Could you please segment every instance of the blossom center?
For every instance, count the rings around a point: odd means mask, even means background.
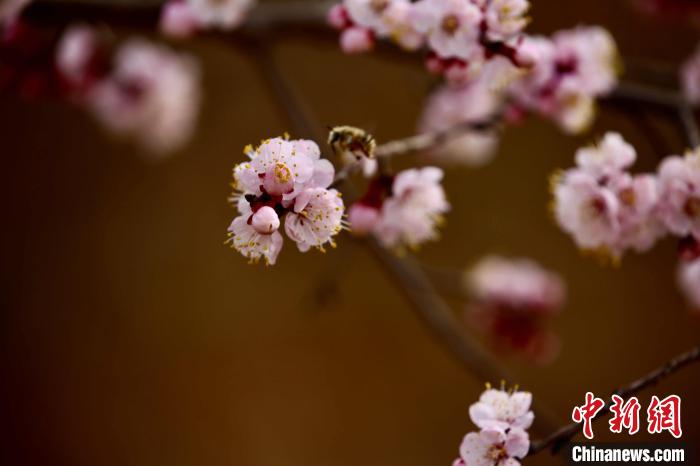
[[[441,28],[446,34],[450,35],[454,35],[458,28],[459,28],[460,24],[459,18],[455,14],[451,14],[444,17],[441,24]]]
[[[292,177],[291,171],[286,164],[282,163],[277,163],[274,168],[273,172],[277,182],[282,183],[286,183],[290,181]]]
[[[628,188],[623,190],[619,193],[619,197],[623,204],[627,206],[632,206],[636,203],[636,198],[634,190],[630,188]]]
[[[491,447],[486,454],[486,457],[494,462],[494,464],[498,464],[501,461],[507,459],[508,456],[506,452],[503,444],[498,444]]]

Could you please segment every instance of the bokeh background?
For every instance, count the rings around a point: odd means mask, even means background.
[[[4,208],[0,240],[2,291],[0,295],[0,464],[11,466],[225,466],[329,466],[362,465],[430,466],[451,464],[463,434],[473,428],[466,412],[485,384],[462,368],[415,316],[397,286],[363,245],[344,234],[336,251],[299,255],[288,241],[276,267],[252,266],[222,243],[234,210],[226,203],[232,166],[241,159],[243,145],[293,129],[248,52],[208,38],[178,45],[201,59],[206,98],[195,140],[171,158],[155,164],[135,146],[108,137],[87,114],[61,102],[26,102],[8,96],[0,99],[0,133],[3,161],[0,195]],[[580,137],[566,137],[552,123],[533,118],[505,132],[497,159],[482,169],[450,169],[445,184],[453,207],[441,241],[424,247],[418,257],[425,264],[459,270],[487,253],[530,257],[563,274],[569,285],[569,302],[554,326],[564,343],[559,356],[550,366],[538,367],[518,359],[498,356],[503,365],[563,424],[588,390],[603,396],[698,342],[700,316],[688,310],[675,287],[675,245],[669,239],[643,255],[628,254],[620,268],[607,268],[581,255],[548,216],[547,176],[557,168],[571,166],[574,149],[610,130],[619,131],[638,148],[640,171],[654,168],[660,147],[670,153],[683,151],[686,144],[671,118],[642,108],[603,104],[593,130]],[[383,55],[343,56],[336,43],[299,30],[286,33],[270,44],[276,62],[321,124],[352,124],[370,129],[380,141],[410,135],[433,81],[415,55],[392,61]],[[673,86],[674,67],[691,53],[700,35],[691,23],[641,14],[629,1],[533,0],[531,32],[546,33],[580,24],[601,24],[611,31],[628,63],[626,80],[638,82],[662,79]],[[683,396],[684,444],[700,441],[700,367],[693,365],[639,396],[645,410],[650,394]],[[601,440],[628,440],[610,434],[604,420],[596,426]],[[556,464],[561,461],[544,453],[526,461],[530,464]],[[455,314],[463,313],[463,304],[452,298]],[[123,29],[119,35],[153,33]],[[536,424],[532,437],[547,433]]]

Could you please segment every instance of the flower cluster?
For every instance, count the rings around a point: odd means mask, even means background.
[[[478,402],[471,405],[469,412],[470,418],[475,425],[480,428],[480,432],[469,432],[463,439],[459,449],[459,457],[453,462],[453,466],[520,466],[520,460],[527,455],[530,445],[529,435],[527,431],[534,419],[534,414],[530,409],[532,398],[531,393],[516,390],[494,389],[487,386],[487,390],[482,393]]]
[[[510,97],[514,105],[525,110],[533,111],[553,119],[567,132],[576,133],[585,130],[590,124],[594,115],[595,99],[610,92],[617,83],[618,64],[619,60],[615,43],[611,35],[602,27],[592,26],[559,31],[550,38],[535,36],[525,38],[519,50],[523,61],[531,64],[531,68],[523,78],[515,82],[510,91]]]
[[[187,142],[194,130],[200,102],[199,69],[196,63],[188,57],[140,39],[130,39],[112,54],[95,31],[87,26],[73,26],[66,30],[56,50],[56,66],[64,81],[70,94],[82,105],[89,109],[104,126],[116,134],[131,137],[155,154],[163,154],[177,149]]]
[[[690,103],[694,105],[700,105],[700,45],[698,45],[694,53],[683,65],[681,69],[680,80],[681,78],[681,86],[685,96]]]
[[[342,49],[349,53],[362,52],[372,48],[377,38],[390,38],[405,48],[413,50],[426,44],[431,49],[427,64],[431,70],[464,79],[480,69],[482,65],[494,56],[505,56],[515,61],[517,48],[522,32],[528,21],[525,15],[530,7],[528,0],[421,0],[414,2],[407,0],[344,0],[342,4],[335,5],[329,12],[328,19],[331,25],[342,31],[340,40]]]
[[[631,175],[628,170],[636,158],[636,151],[616,133],[608,133],[597,146],[582,148],[576,154],[577,167],[555,175],[553,184],[554,210],[557,224],[570,235],[581,249],[602,253],[607,257],[618,260],[627,248],[645,252],[660,238],[669,233],[680,238],[682,264],[679,273],[679,282],[694,307],[700,307],[700,284],[697,259],[700,253],[700,147],[682,157],[676,155],[665,157],[654,174]]]
[[[566,291],[564,282],[558,275],[543,268],[538,264],[528,259],[508,259],[496,256],[488,256],[481,260],[465,274],[465,284],[474,301],[468,307],[468,318],[481,332],[485,334],[496,349],[514,353],[524,357],[530,361],[542,364],[550,362],[556,356],[559,345],[558,338],[548,325],[551,317],[560,311],[565,299]]]
[[[181,38],[188,37],[200,30],[212,29],[225,30],[231,30],[239,26],[245,19],[249,11],[255,5],[255,0],[169,0],[162,8],[160,20],[160,28],[167,35]]]
[[[371,180],[367,193],[349,208],[348,218],[352,231],[357,234],[373,234],[383,246],[401,251],[406,247],[414,248],[427,241],[436,239],[438,234],[437,229],[443,217],[450,207],[441,184],[443,173],[439,168],[427,167],[403,170],[394,176],[379,176]]]
[[[243,150],[250,160],[235,166],[233,173],[236,193],[231,199],[236,205],[239,213],[228,228],[228,242],[238,251],[253,262],[264,259],[266,264],[274,265],[283,244],[283,239],[279,229],[284,218],[284,228],[288,238],[296,243],[300,251],[306,252],[313,246],[323,251],[326,244],[335,247],[334,237],[343,227],[344,204],[338,191],[329,188],[334,179],[335,169],[327,159],[321,159],[319,147],[311,140],[290,140],[279,137],[263,141],[256,149],[249,145]]]

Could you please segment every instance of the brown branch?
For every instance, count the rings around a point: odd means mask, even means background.
[[[663,379],[684,367],[694,362],[700,361],[700,346],[696,346],[690,350],[675,357],[663,365],[636,380],[624,387],[617,390],[613,393],[623,398],[627,398],[647,388],[656,384]],[[557,452],[569,441],[580,432],[580,424],[576,423],[572,423],[560,428],[544,439],[540,441],[532,443],[528,456],[533,455],[545,449],[551,449],[553,453]],[[611,401],[598,413],[594,419],[601,418],[610,412]]]

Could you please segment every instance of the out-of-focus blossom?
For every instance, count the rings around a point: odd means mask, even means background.
[[[679,263],[677,275],[678,284],[688,303],[694,310],[700,310],[700,259],[697,258],[691,261],[682,261]]]
[[[496,41],[508,41],[518,34],[520,34],[528,22],[526,14],[530,6],[528,0],[490,0],[486,5],[485,16],[487,28],[487,36],[489,40]]]
[[[371,181],[367,193],[351,207],[352,216],[350,226],[355,233],[362,234],[372,233],[385,247],[402,250],[406,247],[414,248],[427,241],[436,239],[438,233],[437,228],[442,221],[443,215],[450,209],[441,184],[443,171],[434,167],[426,167],[421,169],[410,169],[402,171],[392,178],[380,176]],[[358,222],[356,229],[352,223],[353,219]]]
[[[109,129],[118,134],[133,137],[154,153],[164,153],[177,149],[189,140],[195,126],[200,103],[199,70],[197,64],[189,58],[163,47],[140,40],[131,40],[120,48],[115,57],[111,74],[92,89],[87,97],[87,103],[99,120]]]
[[[404,48],[413,50],[419,48],[423,42],[423,36],[415,30],[411,21],[413,6],[409,0],[345,0],[340,4],[334,5],[330,10],[327,17],[329,23],[335,28],[341,30],[341,48],[347,53],[357,53],[367,51],[373,47],[375,38],[384,38],[391,39]]]
[[[323,250],[326,243],[335,246],[333,238],[346,226],[343,220],[344,205],[339,193],[335,190],[326,188],[333,182],[335,172],[331,163],[321,158],[318,146],[311,140],[289,140],[285,138],[274,138],[263,141],[256,149],[248,145],[244,150],[250,161],[236,165],[233,172],[235,193],[231,200],[235,202],[241,215],[234,220],[229,230],[229,241],[234,248],[254,262],[263,257],[268,265],[273,265],[284,241],[278,230],[283,218],[286,235],[296,243],[302,253],[313,247]]]
[[[17,18],[22,11],[32,0],[2,0],[0,3],[0,26],[5,25]]]
[[[421,0],[415,3],[412,15],[415,29],[426,36],[430,48],[442,58],[457,58],[468,61],[480,52],[479,36],[480,32],[480,25],[483,18],[483,13],[477,5],[468,0]]]
[[[549,324],[551,316],[561,310],[565,297],[565,286],[561,278],[553,272],[548,271],[529,259],[507,259],[495,256],[490,256],[483,259],[467,272],[466,285],[474,299],[467,309],[467,318],[480,332],[486,336],[493,347],[501,352],[514,354],[534,363],[545,364],[551,362],[558,352],[559,340]]]
[[[556,33],[551,40],[543,37],[526,37],[519,49],[520,59],[531,66],[528,74],[512,86],[511,95],[515,103],[553,119],[567,132],[575,133],[585,130],[590,124],[594,115],[594,103],[596,98],[605,95],[613,89],[617,82],[618,62],[616,47],[611,35],[601,27],[579,27]]]
[[[201,26],[200,22],[190,2],[183,0],[174,0],[164,4],[160,19],[160,28],[163,33],[169,36],[179,38],[184,38],[189,37],[195,33]]]
[[[351,54],[362,53],[372,49],[374,46],[375,41],[374,36],[371,30],[360,27],[353,26],[346,29],[341,33],[340,41],[341,49],[346,53]]]
[[[557,312],[562,305],[565,297],[565,287],[563,281],[558,275],[543,268],[538,264],[528,259],[515,259],[511,260],[496,256],[487,256],[470,269],[466,277],[468,288],[477,301],[483,305],[548,313]]]
[[[102,48],[97,32],[89,26],[83,25],[75,25],[69,27],[63,34],[57,47],[55,60],[57,69],[70,88],[70,91],[80,96],[87,92],[108,73],[107,54]]]
[[[685,96],[692,105],[700,105],[700,46],[698,46],[693,55],[682,65],[680,77],[682,88]]]
[[[415,247],[427,241],[436,239],[438,234],[437,228],[442,222],[443,215],[449,210],[449,204],[446,199],[444,191],[441,185],[443,171],[433,166],[420,169],[410,169],[400,172],[394,179],[391,190],[391,196],[386,199],[382,206],[380,218],[374,229],[374,234],[383,245],[390,248]]]
[[[694,152],[687,153],[684,157],[676,156],[671,156],[664,159],[659,168],[658,172],[660,196],[658,215],[670,232],[680,236],[693,235],[696,239],[700,239],[700,148],[696,148]]]
[[[636,158],[636,151],[616,133],[608,133],[598,145],[579,149],[576,155],[577,167],[556,176],[553,189],[555,217],[560,227],[572,236],[580,248],[603,253],[615,259],[619,258],[625,250],[631,248],[641,252],[650,248],[666,231],[657,216],[660,199],[660,185],[654,175],[630,175],[626,171]]]
[[[506,431],[495,428],[487,428],[480,431],[468,433],[464,438],[459,448],[460,457],[452,464],[462,466],[519,466],[521,458],[527,455],[530,443],[528,433],[518,428],[512,428]]]
[[[200,29],[208,29],[231,30],[239,26],[245,19],[249,11],[255,5],[255,0],[171,0],[163,6],[160,20],[162,32],[178,37],[185,37]]]
[[[485,70],[476,81],[458,86],[447,84],[431,94],[426,104],[418,126],[421,133],[440,132],[461,124],[486,124],[477,130],[465,131],[431,151],[430,155],[443,162],[478,166],[490,161],[498,146],[498,136],[495,124],[488,128],[488,123],[495,119],[503,104],[504,92],[516,72],[511,64],[494,62],[489,67],[506,66],[508,70],[490,72]]]
[[[469,412],[472,422],[480,428],[485,429],[490,427],[500,429],[505,431],[511,428],[528,429],[534,420],[534,414],[530,409],[532,398],[531,393],[522,391],[507,391],[503,389],[488,388],[480,397],[479,401],[470,406]]]

